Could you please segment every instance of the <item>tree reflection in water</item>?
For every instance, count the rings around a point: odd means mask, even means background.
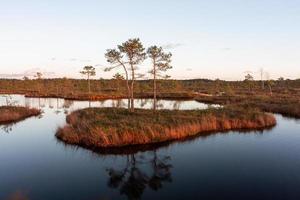
[[[148,104],[149,100],[150,99],[140,99],[140,107],[143,108]]]
[[[156,103],[156,109],[164,109],[164,104],[160,101],[158,100]],[[153,107],[154,105],[154,100],[153,102]]]
[[[117,100],[112,100],[112,102],[110,103],[112,103],[111,107],[116,108],[120,108],[125,106],[125,103],[121,100],[123,99],[115,99]]]
[[[59,100],[60,99],[56,98],[56,111],[55,109],[54,113],[57,114],[61,113],[61,109],[60,111],[61,107],[59,105]]]
[[[174,110],[179,110],[182,104],[182,101],[178,101],[178,100],[174,102],[173,107]]]
[[[170,170],[172,167],[173,166],[169,163],[168,163],[171,159],[171,157],[169,156],[165,156],[161,158],[157,156],[157,154],[155,150],[154,153],[154,157],[152,160],[153,174],[149,181],[149,187],[154,190],[156,191],[163,187],[162,186],[163,182],[172,182],[171,172]]]
[[[134,154],[126,156],[126,162],[125,166],[121,169],[116,169],[112,167],[107,169],[108,175],[109,175],[108,186],[119,190],[121,194],[126,195],[128,199],[141,199],[144,190],[148,187],[153,190],[156,191],[163,187],[163,183],[168,182],[172,182],[171,171],[172,165],[169,163],[171,159],[169,156],[164,156],[158,155],[156,151],[151,152],[153,155],[148,158],[142,157],[138,157]],[[145,169],[151,168],[150,173]]]
[[[6,125],[1,125],[0,128],[6,133],[7,133],[11,132],[14,124],[8,124]]]
[[[74,103],[74,101],[72,100],[64,100],[63,105],[64,106],[62,106],[64,110],[64,114],[68,114],[70,107],[72,107]]]

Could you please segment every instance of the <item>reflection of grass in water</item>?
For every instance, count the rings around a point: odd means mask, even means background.
[[[19,104],[19,101],[18,100],[14,100],[12,96],[13,95],[1,95],[1,97],[5,98],[5,105],[8,106],[15,106]]]

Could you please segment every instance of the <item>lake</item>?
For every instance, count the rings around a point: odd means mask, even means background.
[[[21,95],[13,95],[9,101],[19,105],[24,105],[43,109],[43,114],[39,117],[30,118],[16,124],[5,126],[0,126],[0,199],[7,199],[17,196],[22,196],[32,200],[61,200],[65,199],[80,200],[123,199],[243,199],[300,199],[300,120],[295,120],[276,115],[278,125],[271,130],[243,132],[232,131],[225,133],[206,134],[183,141],[176,142],[155,146],[128,148],[112,152],[95,152],[75,146],[66,145],[55,138],[56,129],[65,123],[66,114],[79,108],[92,107],[126,107],[127,100],[110,100],[94,102],[80,101],[70,101],[61,99],[45,98],[26,98]],[[210,106],[194,101],[182,101],[160,100],[158,104],[160,109],[205,109]],[[135,105],[140,108],[151,108],[153,102],[148,99],[137,99]],[[0,97],[0,105],[6,105],[6,97]]]

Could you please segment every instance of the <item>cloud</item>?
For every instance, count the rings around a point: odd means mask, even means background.
[[[82,59],[84,60],[80,60],[80,62],[91,62],[91,60],[87,59]]]
[[[65,60],[68,60],[66,61],[75,62],[91,62],[91,60],[89,59],[84,59],[74,58],[70,58]]]
[[[231,51],[232,49],[228,47],[224,48],[221,48],[221,50],[226,51]]]
[[[95,64],[95,67],[105,67],[105,65],[99,64]]]
[[[165,49],[174,49],[178,47],[185,45],[181,43],[168,43],[161,46]]]
[[[19,79],[24,77],[24,76],[28,77],[32,77],[31,78],[35,76],[37,72],[40,72],[44,75],[42,76],[48,78],[52,78],[56,77],[56,73],[55,72],[51,72],[43,70],[39,68],[34,68],[27,70],[21,73],[9,74],[0,74],[0,78],[14,78]]]

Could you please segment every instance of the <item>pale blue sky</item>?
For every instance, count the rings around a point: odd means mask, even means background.
[[[18,0],[0,0],[0,74],[20,73],[37,68],[42,71],[55,72],[58,76],[80,77],[78,72],[85,65],[96,65],[98,70],[97,78],[102,77],[109,78],[112,73],[104,73],[99,65],[107,65],[104,56],[105,50],[113,47],[129,38],[138,37],[142,40],[145,46],[156,44],[166,47],[174,54],[173,61],[174,68],[170,73],[173,78],[218,78],[230,80],[243,79],[244,72],[250,70],[258,78],[258,70],[263,66],[273,79],[282,76],[290,78],[300,78],[300,0],[173,0],[111,0],[107,1],[101,0],[70,1],[64,0]],[[146,62],[140,71],[145,71],[148,67]]]

